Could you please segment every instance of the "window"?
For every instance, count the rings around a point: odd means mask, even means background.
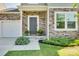
[[[76,14],[76,12],[56,12],[55,15],[55,29],[58,30],[77,30],[77,17],[75,16]]]
[[[57,22],[57,28],[61,28],[59,29],[64,28],[65,28],[65,23],[64,18],[65,20],[65,15],[62,13],[58,14],[57,14],[56,18],[57,18],[56,24]]]

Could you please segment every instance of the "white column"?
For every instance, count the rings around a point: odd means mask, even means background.
[[[22,10],[20,10],[20,24],[21,22],[20,27],[20,34],[22,37]]]
[[[47,38],[49,41],[49,7],[47,10]]]

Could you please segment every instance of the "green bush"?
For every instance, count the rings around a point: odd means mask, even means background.
[[[79,45],[79,39],[75,39],[74,42],[75,43],[78,45]]]
[[[44,34],[44,30],[42,29],[38,29],[40,30],[37,30],[38,35],[40,35],[40,36]]]
[[[79,45],[73,42],[68,45],[70,47]]]
[[[68,46],[71,42],[72,44],[73,40],[66,37],[61,37],[57,38],[50,38],[48,41],[47,39],[42,41],[45,43],[57,45],[64,46]]]
[[[28,30],[27,29],[24,33],[25,36],[29,35],[30,31]]]
[[[74,39],[72,43],[69,44],[69,46],[78,46],[79,44],[79,39]]]
[[[30,41],[28,38],[24,37],[18,37],[16,41],[15,40],[15,45],[25,45],[29,43]]]

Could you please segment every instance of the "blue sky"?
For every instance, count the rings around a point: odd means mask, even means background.
[[[7,3],[5,4],[7,8],[17,8],[17,5],[21,5],[18,3]]]

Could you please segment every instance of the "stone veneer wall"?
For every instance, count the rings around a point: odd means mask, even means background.
[[[47,31],[47,12],[45,11],[32,11],[34,12],[30,11],[23,11],[22,22],[22,30],[23,34],[27,29],[28,23],[28,16],[31,15],[31,16],[38,15],[39,17],[39,28],[41,28],[45,31],[45,35]]]
[[[77,31],[55,31],[54,28],[54,23],[55,25],[54,20],[54,13],[57,11],[61,12],[59,11],[63,12],[64,11],[78,11],[78,9],[68,8],[50,8],[49,11],[49,33],[50,37],[55,37],[64,36],[73,37],[74,38],[79,36],[77,35],[79,31],[79,30]],[[79,28],[79,18],[78,20],[78,30]]]
[[[2,14],[0,12],[0,20],[20,20],[20,14],[13,14],[15,13],[9,14],[4,14],[6,13]]]

